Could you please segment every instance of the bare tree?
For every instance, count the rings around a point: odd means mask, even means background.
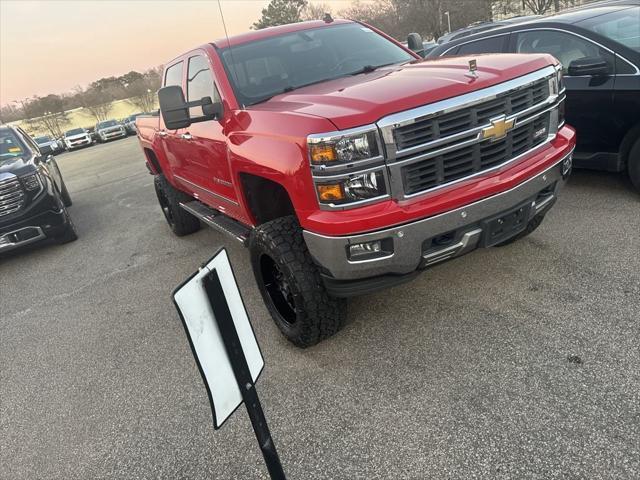
[[[340,16],[362,21],[378,28],[398,39],[404,40],[409,32],[417,32],[427,38],[437,38],[448,29],[443,16],[445,11],[449,13],[452,29],[460,28],[477,21],[490,20],[492,15],[492,0],[381,0],[375,3],[365,3],[357,1],[350,7],[340,12]]]
[[[91,113],[97,121],[101,121],[106,120],[111,109],[111,104],[112,98],[107,94],[94,86],[84,89],[78,86],[75,90],[75,97],[80,105]]]
[[[62,135],[64,128],[69,122],[66,112],[64,110],[64,103],[61,97],[57,95],[51,94],[44,97],[34,97],[23,102],[22,107],[26,118],[25,122],[30,130],[43,131],[47,131],[52,137],[58,137]]]
[[[8,104],[0,108],[0,123],[6,123],[15,121],[20,120],[25,118],[23,109],[21,107],[17,107],[13,105]]]
[[[301,13],[301,20],[322,20],[326,13],[332,14],[332,7],[325,3],[308,3],[304,8]]]
[[[548,11],[553,4],[555,0],[523,0],[523,4],[530,9],[533,14],[538,15],[542,15]]]
[[[140,110],[144,112],[149,112],[155,109],[157,104],[157,92],[161,83],[161,69],[158,68],[149,70],[136,79],[131,84],[127,84],[127,92],[129,95],[129,102],[136,106]]]

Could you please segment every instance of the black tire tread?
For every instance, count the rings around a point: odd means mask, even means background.
[[[72,242],[78,239],[77,233],[75,229],[75,225],[65,208],[65,213],[67,221],[67,225],[65,229],[62,234],[56,237],[57,244],[64,244]]]
[[[250,240],[251,261],[259,288],[270,312],[274,316],[273,308],[265,290],[262,286],[259,262],[260,254],[264,252],[270,256],[294,278],[297,292],[294,296],[297,305],[301,305],[296,322],[300,325],[296,336],[291,336],[277,321],[275,322],[286,337],[298,347],[304,348],[314,345],[338,332],[344,325],[346,317],[346,300],[329,296],[324,286],[317,265],[313,262],[303,238],[301,228],[294,216],[286,216],[265,223],[257,227],[252,233]]]
[[[637,138],[635,142],[631,148],[628,155],[627,162],[627,168],[629,177],[632,183],[637,190],[640,191],[640,138]]]
[[[168,223],[171,229],[176,236],[184,236],[198,231],[201,227],[200,220],[180,207],[180,203],[186,203],[194,200],[189,195],[174,188],[163,175],[156,175],[154,178],[154,184],[157,195],[160,188],[163,192],[169,204],[169,208],[171,209],[173,218],[173,223]]]
[[[64,180],[62,182],[62,186],[60,194],[64,205],[65,207],[69,207],[72,206],[72,200],[71,198]]]

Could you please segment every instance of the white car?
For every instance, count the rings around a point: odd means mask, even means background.
[[[76,128],[65,132],[64,137],[65,146],[68,151],[90,145],[93,143],[91,136],[86,129],[82,128]]]
[[[95,129],[99,142],[105,142],[112,139],[118,138],[122,138],[127,136],[127,134],[124,126],[115,120],[112,119],[100,122],[96,124]]]

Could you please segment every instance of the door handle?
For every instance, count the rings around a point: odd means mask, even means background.
[[[184,140],[192,140],[192,135],[188,133],[184,133],[179,137]]]
[[[158,135],[162,137],[163,137],[167,136],[167,132],[163,130],[159,130],[161,131],[158,131]]]

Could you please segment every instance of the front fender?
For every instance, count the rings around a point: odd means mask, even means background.
[[[240,174],[245,173],[265,178],[281,185],[287,192],[301,224],[304,228],[308,216],[319,210],[307,154],[307,136],[311,133],[335,130],[335,126],[327,120],[317,117],[282,113],[276,114],[268,112],[255,112],[239,111],[235,117],[236,127],[233,132],[228,133],[228,152],[231,171],[236,185],[241,185]],[[244,204],[247,204],[243,191],[239,192]]]

